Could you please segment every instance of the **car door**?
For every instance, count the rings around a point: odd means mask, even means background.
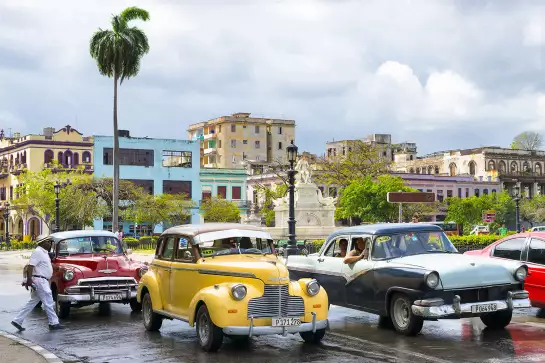
[[[192,299],[198,291],[199,283],[199,275],[196,262],[197,255],[194,247],[191,242],[191,237],[179,235],[175,237],[175,252],[171,268],[170,288],[171,304],[172,312],[182,318],[187,319],[189,314],[189,306]]]
[[[492,249],[491,254],[492,257],[506,259],[521,261],[522,253],[526,243],[526,237],[514,237],[505,240],[499,243]]]
[[[531,237],[530,243],[529,243],[526,261],[528,265],[529,272],[524,284],[524,287],[529,293],[532,305],[536,307],[545,308],[545,240],[535,237]]]
[[[159,252],[153,262],[153,265],[156,269],[157,277],[157,281],[159,285],[162,302],[163,306],[166,311],[170,311],[170,287],[171,271],[172,259],[174,251],[174,236],[163,236],[160,240]]]
[[[345,297],[344,290],[345,280],[342,273],[342,267],[344,264],[344,259],[341,255],[341,246],[343,243],[348,246],[349,237],[340,235],[330,240],[327,245],[318,256],[316,260],[314,277],[324,288],[328,294],[329,302],[332,304],[341,305],[345,304]]]
[[[375,303],[375,296],[373,267],[375,263],[371,258],[372,252],[371,247],[367,259],[360,260],[355,263],[349,264],[343,264],[342,269],[342,273],[345,280],[345,292],[347,305],[353,307],[372,311],[376,310]],[[370,246],[372,240],[370,235],[350,235],[350,251],[355,249],[358,238],[368,239]]]

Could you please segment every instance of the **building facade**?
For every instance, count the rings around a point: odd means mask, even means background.
[[[6,201],[13,205],[13,200],[17,199],[16,191],[19,184],[18,176],[24,171],[39,172],[45,168],[50,168],[54,171],[59,170],[65,171],[84,167],[89,173],[93,172],[92,165],[93,137],[85,136],[77,130],[68,125],[58,130],[51,127],[44,128],[42,134],[30,134],[23,136],[16,132],[11,136],[5,136],[4,131],[0,131],[0,202],[4,208]],[[40,216],[30,208],[20,208],[16,210],[11,210],[8,227],[11,235],[16,239],[31,239],[50,231],[44,221],[48,220],[51,216]],[[4,210],[1,211],[0,233],[3,237],[5,232]]]
[[[326,145],[326,152],[325,157],[329,159],[340,158],[349,154],[352,150],[357,148],[353,145],[357,142],[361,142],[371,145],[377,149],[379,159],[389,161],[393,160],[392,146],[390,134],[372,134],[363,139],[343,140],[327,142]]]
[[[166,139],[139,138],[131,137],[128,131],[120,130],[119,142],[120,146],[120,179],[130,181],[137,185],[142,187],[151,194],[156,195],[166,193],[175,194],[184,193],[198,205],[201,194],[201,189],[199,173],[199,156],[200,152],[199,143],[194,141]],[[94,163],[95,177],[113,177],[113,136],[94,136]],[[148,234],[152,232],[159,233],[163,231],[163,226],[159,225],[155,226],[138,226],[130,221],[124,221],[120,224],[125,232]],[[111,221],[95,220],[94,229],[111,229]],[[191,223],[200,223],[198,207],[191,210]]]
[[[249,113],[236,113],[230,116],[224,116],[211,120],[190,125],[187,131],[190,140],[199,140],[201,146],[200,165],[205,168],[216,168],[243,169],[245,160],[260,163],[286,163],[286,148],[295,137],[295,121],[289,120],[251,117]]]
[[[216,197],[227,200],[236,204],[239,208],[241,212],[241,215],[246,215],[248,210],[249,204],[246,196],[247,194],[247,172],[243,169],[238,169],[204,168],[200,170],[201,196],[201,201]]]

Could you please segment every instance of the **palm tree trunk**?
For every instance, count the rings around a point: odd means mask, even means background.
[[[113,209],[112,214],[112,232],[117,232],[118,228],[118,221],[119,193],[119,149],[118,126],[117,106],[118,96],[118,75],[116,71],[114,74],[114,96],[113,119],[114,134],[113,137],[114,142],[113,151],[113,196],[112,205]]]

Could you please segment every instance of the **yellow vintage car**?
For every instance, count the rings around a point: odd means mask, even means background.
[[[177,319],[188,323],[191,327],[196,326],[197,336],[201,347],[207,351],[217,351],[222,344],[224,336],[244,342],[253,336],[277,334],[299,333],[305,342],[318,343],[323,338],[327,327],[328,295],[316,280],[307,278],[290,282],[287,268],[276,256],[271,235],[260,228],[248,225],[224,223],[212,223],[196,225],[185,225],[169,228],[159,237],[154,259],[147,272],[140,280],[137,292],[137,299],[142,305],[144,327],[150,331],[160,330],[163,319]]]

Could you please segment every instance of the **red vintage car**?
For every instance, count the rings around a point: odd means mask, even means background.
[[[508,236],[492,244],[481,250],[477,250],[465,252],[466,255],[480,255],[494,258],[515,260],[524,262],[529,267],[528,275],[524,283],[524,289],[528,291],[532,306],[540,308],[545,308],[545,232],[530,232],[528,233],[521,233]]]
[[[69,316],[71,308],[81,307],[99,303],[103,306],[108,303],[117,303],[130,304],[132,311],[141,311],[141,304],[136,301],[136,290],[140,279],[147,271],[147,265],[132,260],[127,256],[132,252],[125,248],[123,243],[112,233],[108,231],[84,230],[53,233],[46,238],[52,239],[52,252],[50,252],[54,271],[51,281],[51,288],[59,318],[65,318]]]

